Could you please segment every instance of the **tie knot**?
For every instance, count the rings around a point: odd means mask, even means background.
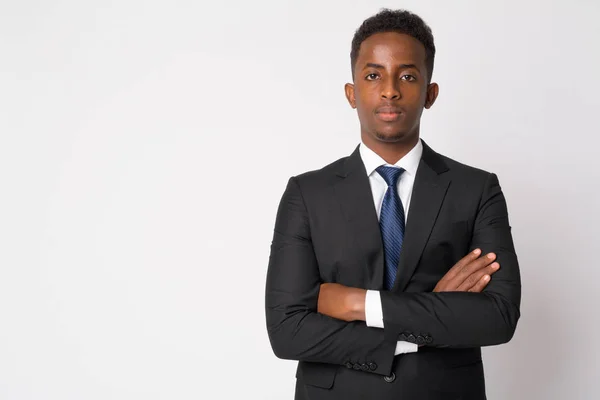
[[[405,170],[403,168],[380,166],[376,170],[385,181],[389,187],[395,187],[398,180],[401,175]]]

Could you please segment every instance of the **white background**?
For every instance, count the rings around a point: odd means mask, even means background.
[[[441,89],[437,104],[423,115],[422,136],[435,150],[463,162],[497,173],[507,198],[523,279],[522,319],[510,344],[483,350],[489,399],[598,399],[600,338],[597,243],[600,205],[598,146],[600,4],[594,0],[550,1],[251,1],[1,1],[0,11],[0,399],[62,400],[129,399],[293,399],[295,362],[276,359],[269,346],[264,319],[264,283],[276,209],[288,178],[350,154],[359,141],[358,119],[344,98],[343,84],[350,80],[349,55],[352,35],[361,22],[384,6],[404,7],[421,15],[432,27],[438,49],[434,77]]]

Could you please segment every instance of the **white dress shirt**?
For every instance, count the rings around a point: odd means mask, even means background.
[[[410,202],[417,169],[423,152],[423,146],[420,139],[413,149],[393,165],[389,164],[377,154],[363,143],[361,143],[359,149],[360,155],[365,167],[369,180],[378,219],[379,218],[382,204],[385,193],[388,187],[384,179],[377,173],[376,168],[383,165],[387,166],[400,167],[406,170],[401,175],[397,183],[397,187],[400,199],[404,208],[405,222],[409,212]],[[367,290],[365,304],[366,326],[378,328],[384,328],[381,300],[379,291]],[[402,341],[398,341],[394,355],[405,353],[416,352],[418,349],[418,345],[413,343]]]

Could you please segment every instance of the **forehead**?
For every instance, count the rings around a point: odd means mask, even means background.
[[[361,68],[366,63],[371,62],[380,64],[393,63],[406,63],[418,65],[424,65],[426,57],[425,48],[421,42],[409,35],[395,32],[376,33],[364,40],[361,44],[357,61],[357,67]]]

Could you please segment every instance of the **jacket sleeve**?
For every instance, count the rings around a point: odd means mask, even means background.
[[[483,254],[494,252],[501,267],[494,275],[482,293],[458,292],[426,293],[399,293],[383,291],[381,296],[386,336],[420,343],[436,347],[476,347],[501,344],[507,342],[513,337],[520,314],[521,282],[518,262],[513,243],[505,199],[495,174],[490,174],[484,186],[475,221],[470,249],[481,248]]]
[[[396,340],[386,340],[384,330],[371,328],[361,321],[346,322],[317,313],[318,296],[321,282],[319,270],[311,239],[309,218],[297,178],[291,178],[281,200],[277,213],[266,281],[266,318],[268,334],[273,351],[277,357],[285,359],[343,365],[347,367],[383,375],[390,375],[395,350]]]

